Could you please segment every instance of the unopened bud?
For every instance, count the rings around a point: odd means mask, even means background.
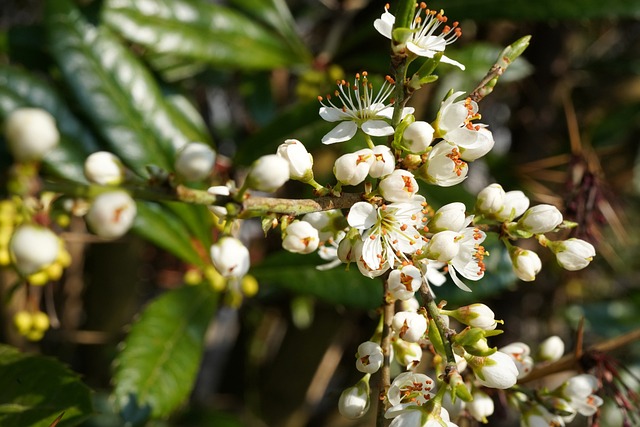
[[[99,151],[88,156],[84,164],[84,174],[89,181],[100,185],[113,185],[115,186],[121,184],[124,179],[125,171],[123,164],[117,156],[109,152],[103,151]]]
[[[136,216],[137,210],[135,202],[127,192],[117,190],[100,194],[94,199],[88,212],[85,217],[86,222],[88,223],[92,231],[99,236],[112,239],[123,236],[132,226]]]
[[[181,147],[176,154],[175,169],[178,175],[189,181],[201,181],[208,177],[211,173],[215,162],[216,154],[210,146],[201,142],[191,142]]]
[[[19,161],[37,161],[42,159],[45,154],[58,144],[60,136],[53,116],[45,110],[37,108],[21,108],[12,112],[7,118],[5,124],[5,134],[9,148],[15,159]]]

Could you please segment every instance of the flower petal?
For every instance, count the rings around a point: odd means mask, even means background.
[[[385,8],[385,11],[380,18],[374,21],[374,27],[380,34],[389,39],[393,38],[392,37],[392,29],[395,22],[395,16],[389,12]]]
[[[329,132],[322,138],[322,143],[327,145],[350,140],[354,136],[357,131],[357,126],[354,122],[350,121],[345,121],[340,123]]]
[[[344,120],[349,117],[341,110],[336,108],[322,106],[319,111],[319,116],[326,121],[333,122]]]
[[[454,268],[451,265],[448,271],[453,281],[460,289],[468,292],[472,292],[472,290],[458,278]]]
[[[362,130],[367,134],[371,136],[386,136],[394,134],[394,128],[386,122],[382,120],[370,120],[362,124]]]
[[[456,66],[457,67],[464,71],[466,67],[462,64],[444,55],[443,55],[440,60],[440,62],[445,63]]]
[[[371,227],[375,224],[377,217],[377,210],[373,205],[367,202],[356,202],[350,209],[347,218],[348,224],[362,232],[362,231]]]

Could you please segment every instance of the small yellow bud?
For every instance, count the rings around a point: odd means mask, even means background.
[[[50,265],[44,269],[44,271],[48,276],[49,280],[54,281],[55,281],[59,280],[62,276],[64,269],[62,265],[58,262],[55,262]]]
[[[259,289],[259,284],[257,280],[254,276],[250,275],[245,275],[242,279],[241,284],[241,288],[242,292],[246,297],[250,297],[255,296]]]
[[[49,276],[46,271],[43,270],[32,274],[27,277],[28,282],[32,285],[35,286],[42,286],[46,284],[49,280]]]
[[[212,266],[206,266],[203,271],[204,275],[206,279],[211,285],[215,291],[223,291],[226,287],[226,281],[222,275]]]
[[[184,282],[189,285],[196,285],[202,282],[203,278],[201,271],[196,269],[190,269],[185,272],[184,277]]]
[[[48,316],[44,312],[38,311],[32,314],[32,329],[39,331],[44,332],[49,329],[50,325],[50,321]]]
[[[33,319],[31,314],[27,311],[22,310],[17,312],[14,316],[14,324],[16,328],[21,335],[25,335],[31,330],[33,323]]]
[[[6,266],[10,264],[11,262],[11,258],[10,253],[7,247],[3,247],[1,248],[0,249],[0,266]]]
[[[39,341],[43,338],[44,334],[45,331],[35,330],[37,329],[33,329],[24,334],[24,335],[28,340],[33,341]]]

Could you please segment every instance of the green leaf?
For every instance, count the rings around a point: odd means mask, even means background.
[[[10,346],[0,344],[0,425],[4,426],[35,427],[49,427],[55,419],[64,413],[57,427],[75,426],[88,417],[92,413],[91,391],[79,378],[76,374],[56,360],[51,358],[34,355],[25,354]]]
[[[191,241],[189,229],[183,220],[168,208],[162,204],[151,202],[143,202],[141,201],[137,203],[137,213],[132,231],[158,246],[172,253],[188,263],[199,266],[203,266],[204,262],[194,246],[194,242]],[[187,211],[188,207],[183,209]]]
[[[46,110],[54,116],[61,136],[60,144],[46,156],[45,163],[46,167],[60,177],[79,182],[85,182],[83,171],[84,160],[88,154],[98,150],[98,144],[92,132],[82,124],[67,106],[64,100],[52,85],[19,68],[5,65],[0,67],[0,120],[16,109],[23,107],[37,107]]]
[[[521,21],[540,21],[566,19],[573,19],[582,20],[592,18],[601,19],[606,18],[625,17],[640,18],[640,3],[626,0],[612,0],[605,2],[598,0],[573,0],[569,1],[543,0],[532,1],[528,0],[511,0],[507,3],[503,0],[447,0],[428,4],[435,9],[444,8],[447,16],[454,20],[466,19],[485,20],[509,19]]]
[[[153,164],[169,170],[173,162],[173,154],[179,147],[193,140],[208,141],[210,137],[177,110],[175,106],[166,102],[160,89],[150,72],[106,27],[94,27],[69,0],[47,2],[47,24],[52,53],[68,85],[87,117],[95,126],[107,142],[111,150],[139,175],[146,176],[145,166]]]
[[[120,33],[127,39],[143,46],[152,52],[160,55],[179,56],[197,63],[206,63],[219,67],[233,67],[249,69],[268,69],[308,63],[312,60],[310,55],[301,55],[298,49],[293,50],[284,38],[259,23],[255,20],[231,9],[207,1],[165,0],[106,0],[102,12],[103,21]]]
[[[372,309],[380,306],[382,299],[382,282],[378,279],[370,279],[359,273],[357,266],[351,264],[349,272],[345,270],[345,265],[341,265],[329,270],[323,271],[316,270],[316,266],[326,262],[314,256],[293,254],[283,251],[272,255],[259,265],[253,267],[251,272],[262,285],[271,286],[292,291],[299,294],[314,296],[328,303],[363,309]]]
[[[143,312],[140,318],[132,327],[114,364],[115,400],[126,420],[145,413],[146,408],[154,418],[167,417],[188,397],[196,377],[203,351],[204,335],[216,308],[216,296],[208,285],[186,286],[167,292],[151,303]],[[139,408],[138,412],[131,408]]]

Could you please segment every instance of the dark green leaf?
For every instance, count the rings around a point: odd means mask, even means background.
[[[79,376],[54,359],[40,356],[24,354],[12,347],[5,345],[0,345],[0,425],[4,426],[29,427],[48,427],[60,414],[64,413],[57,427],[75,426],[92,413],[91,392],[87,386],[80,381]]]
[[[54,116],[61,135],[61,141],[58,147],[48,154],[45,160],[46,166],[58,176],[75,181],[84,181],[83,166],[84,159],[90,153],[98,150],[98,145],[94,136],[72,113],[56,90],[46,82],[21,69],[5,65],[0,67],[0,120],[18,107],[38,107],[46,110]]]
[[[144,46],[154,53],[173,57],[179,56],[197,63],[205,62],[215,66],[254,69],[269,69],[310,62],[310,55],[302,56],[298,49],[293,50],[280,35],[259,24],[256,20],[214,3],[202,1],[170,0],[106,0],[103,8],[102,19],[127,39]]]
[[[168,208],[160,204],[152,202],[139,202],[137,205],[137,213],[133,228],[133,231],[156,245],[172,253],[187,262],[201,267],[204,263],[190,238],[190,233],[185,222]]]
[[[349,271],[345,271],[345,266],[341,265],[329,270],[323,271],[316,270],[316,266],[326,262],[316,257],[293,254],[286,252],[280,252],[271,256],[260,264],[252,268],[251,272],[258,280],[262,284],[290,290],[298,294],[315,296],[329,303],[343,305],[356,308],[371,309],[378,307],[382,301],[382,282],[378,279],[371,279],[360,274],[356,266],[352,265]]]
[[[428,4],[434,9],[445,8],[446,15],[455,20],[465,19],[485,20],[510,19],[516,20],[539,21],[565,19],[574,19],[581,20],[591,18],[640,17],[640,2],[625,0],[612,0],[605,2],[598,0],[573,0],[569,1],[543,0],[534,1],[526,0],[511,0],[507,3],[503,0],[447,0]]]
[[[144,413],[145,409],[150,411],[152,418],[165,418],[178,407],[190,393],[197,373],[202,355],[204,335],[216,308],[216,296],[208,285],[198,286],[187,286],[167,292],[149,305],[143,312],[139,320],[133,325],[122,350],[116,358],[114,378],[115,385],[114,396],[123,416],[130,418]]]
[[[48,2],[47,22],[52,52],[65,79],[83,110],[108,143],[110,149],[138,174],[146,176],[145,166],[153,164],[169,170],[175,150],[191,140],[209,141],[208,137],[201,127],[196,126],[165,101],[158,85],[150,73],[136,57],[120,43],[106,27],[96,27],[89,23],[80,12],[69,0]]]

